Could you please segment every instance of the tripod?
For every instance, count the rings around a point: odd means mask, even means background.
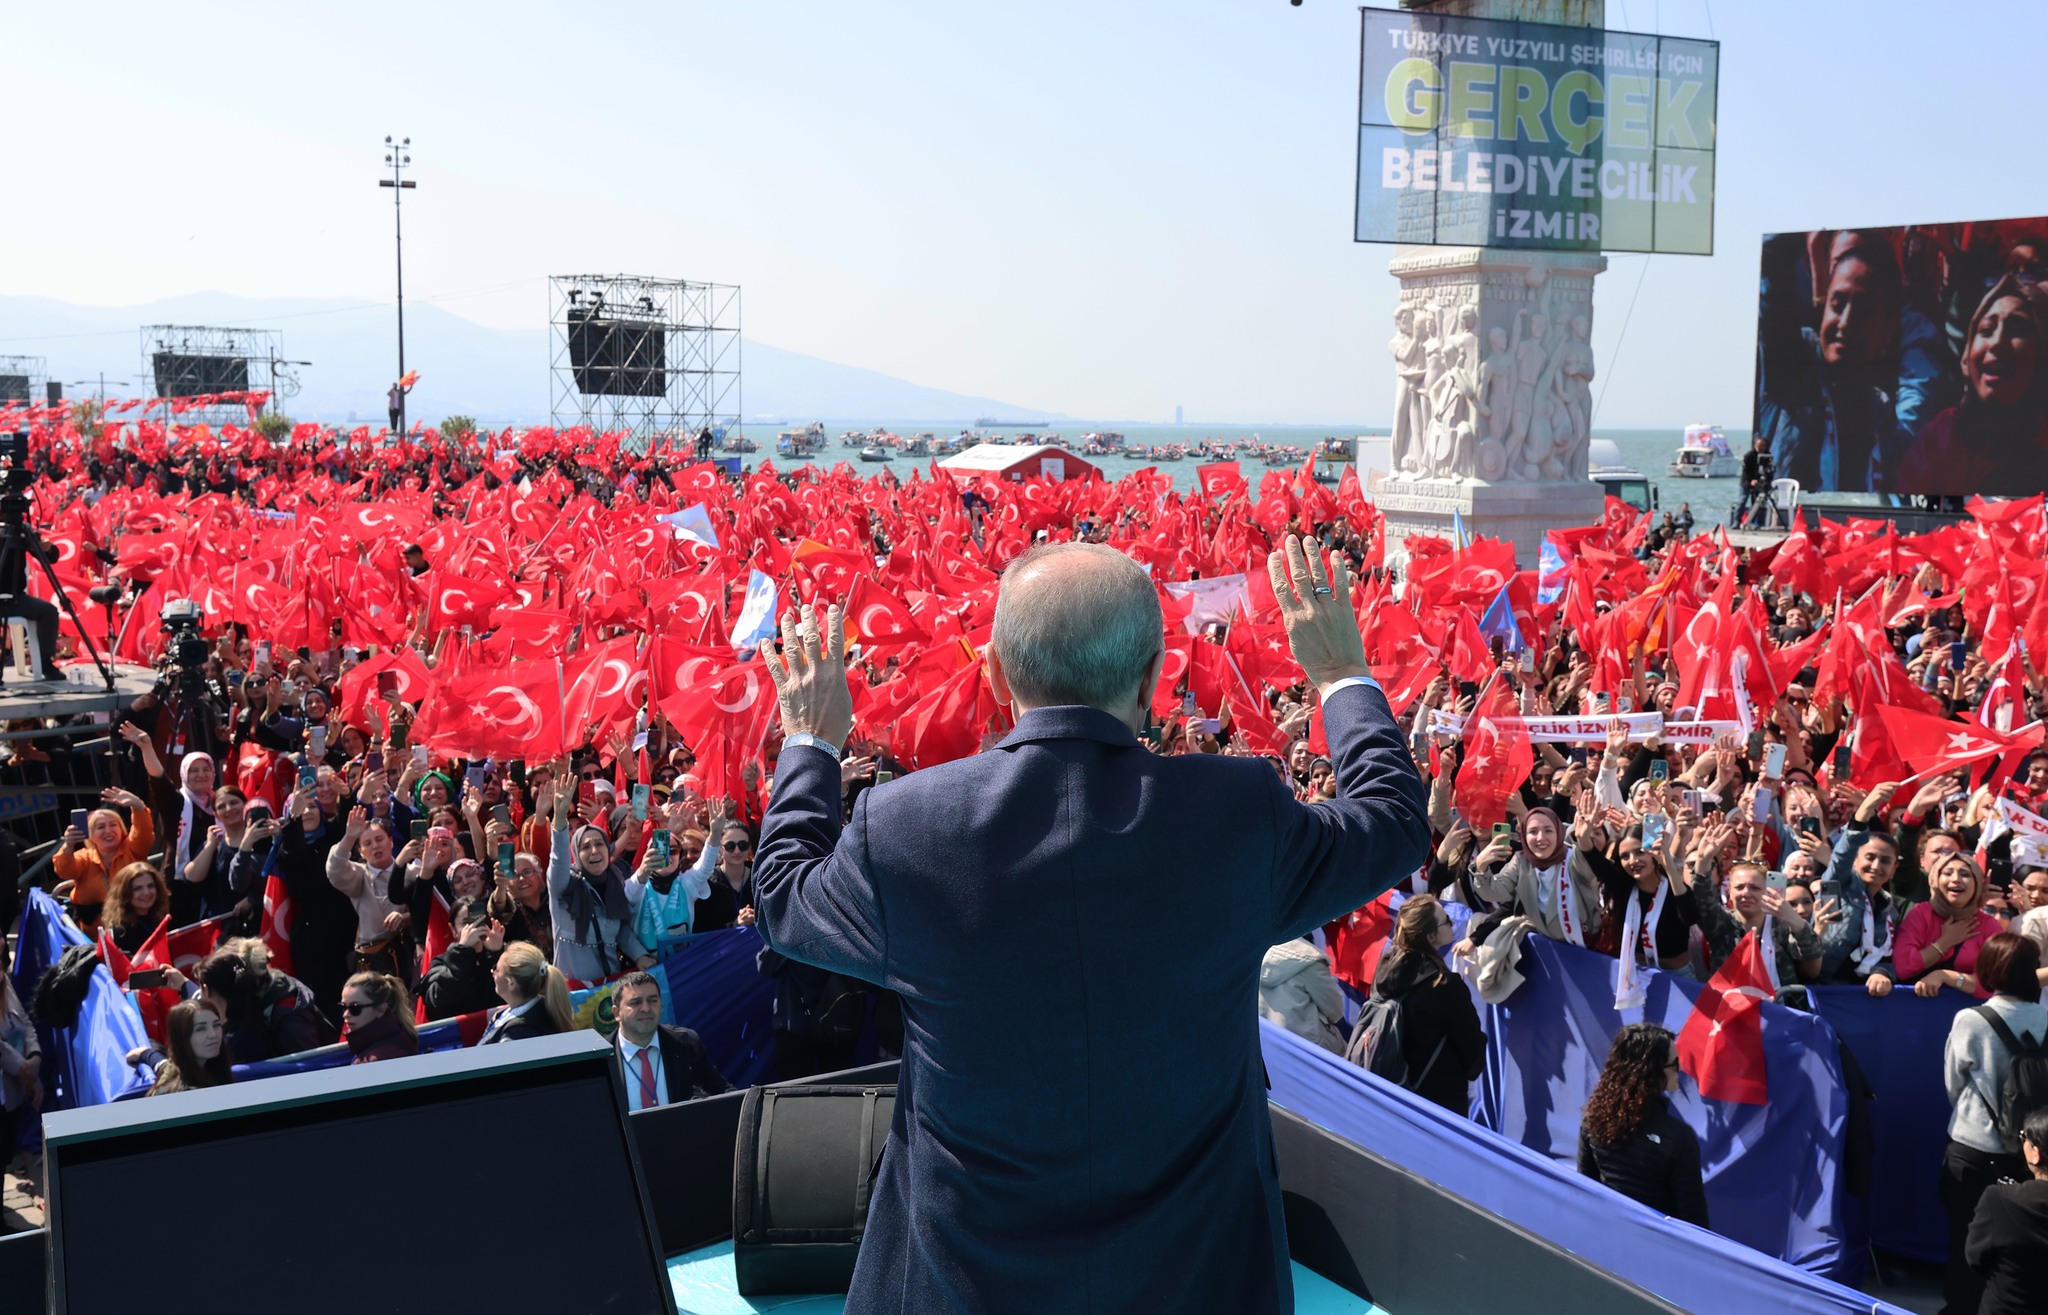
[[[38,662],[53,662],[57,648],[59,605],[70,618],[111,695],[117,689],[111,661],[100,654],[54,568],[49,549],[29,523],[28,472],[16,463],[0,468],[0,619],[25,621],[33,630],[32,640]],[[49,581],[56,604],[34,597],[27,592],[27,562],[35,559]],[[0,688],[4,688],[4,676],[0,676]]]

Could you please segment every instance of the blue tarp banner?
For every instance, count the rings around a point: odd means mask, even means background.
[[[1823,1019],[1773,1003],[1761,1005],[1769,1100],[1758,1107],[1702,1098],[1689,1078],[1672,1101],[1673,1109],[1699,1135],[1710,1220],[1718,1233],[1804,1269],[1849,1283],[1861,1280],[1863,1252],[1849,1242],[1842,1174],[1848,1107],[1835,1037]],[[1540,936],[1527,936],[1520,961],[1525,982],[1505,1004],[1481,1008],[1489,1054],[1474,1118],[1515,1142],[1575,1169],[1581,1112],[1596,1083],[1616,1032],[1627,1022],[1649,1021],[1679,1033],[1701,984],[1660,972],[1647,972],[1647,1000],[1640,1013],[1614,1010],[1616,960]]]
[[[1935,1263],[1946,1261],[1949,1219],[1938,1197],[1938,1182],[1950,1111],[1943,1078],[1946,1040],[1955,1015],[1978,1002],[1948,989],[1927,1000],[1902,987],[1882,999],[1870,997],[1862,987],[1817,987],[1810,991],[1817,1011],[1832,1026],[1876,1093],[1869,1106],[1874,1146],[1866,1223],[1871,1242],[1879,1248]]]
[[[42,1074],[46,1090],[44,1110],[65,1109],[106,1103],[150,1083],[149,1070],[125,1062],[127,1051],[150,1044],[137,1009],[102,965],[95,969],[75,1026],[66,1028],[37,1027],[44,1055]],[[90,944],[65,915],[61,904],[39,889],[28,890],[11,973],[12,986],[25,1007],[31,1003],[43,974],[71,947]]]
[[[1833,1312],[1842,1315],[1906,1315],[1899,1308],[1633,1202],[1543,1155],[1374,1077],[1320,1048],[1262,1021],[1262,1042],[1272,1101],[1684,1309],[1708,1315],[1752,1315],[1761,1311]],[[1787,1165],[1779,1174],[1789,1182],[1795,1170]]]

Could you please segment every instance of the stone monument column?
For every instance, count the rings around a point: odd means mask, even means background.
[[[1396,371],[1391,471],[1374,493],[1395,545],[1416,533],[1449,538],[1455,517],[1472,533],[1511,542],[1523,567],[1534,567],[1545,532],[1595,522],[1604,509],[1604,492],[1587,476],[1594,364],[1590,343],[1594,279],[1608,264],[1599,253],[1498,248],[1402,245],[1388,267],[1401,284],[1391,349]],[[1604,0],[1442,0],[1408,7],[1464,17],[1521,20],[1593,27],[1604,26]]]

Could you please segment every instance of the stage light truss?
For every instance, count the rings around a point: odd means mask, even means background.
[[[556,428],[584,425],[598,431],[626,431],[649,443],[686,442],[707,426],[719,437],[738,427],[741,411],[741,297],[739,286],[625,275],[575,275],[550,277],[551,417]]]
[[[44,402],[47,375],[46,358],[40,356],[6,355],[0,357],[0,407],[10,404],[23,405]]]
[[[282,355],[282,335],[279,331],[218,326],[152,325],[141,328],[141,377],[150,380],[158,398],[187,398],[215,394],[266,391],[274,395],[296,393],[298,385]],[[185,423],[213,422],[248,418],[245,406],[238,401],[225,405],[187,408],[180,416]]]

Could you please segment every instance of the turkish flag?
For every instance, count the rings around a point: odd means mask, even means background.
[[[269,954],[271,966],[288,975],[293,973],[290,939],[295,920],[288,889],[282,877],[272,872],[267,879],[263,897],[262,914],[259,935]]]
[[[905,712],[891,751],[918,769],[970,756],[979,750],[982,733],[994,711],[993,696],[985,696],[982,665],[977,661],[962,667]]]
[[[425,975],[426,967],[446,951],[455,939],[446,902],[438,890],[431,895],[423,941],[423,950],[419,960],[421,977]],[[420,993],[415,1000],[416,1022],[426,1022],[424,995]]]
[[[1463,820],[1476,831],[1484,831],[1506,818],[1506,800],[1529,776],[1533,766],[1533,751],[1526,724],[1521,718],[1508,685],[1496,677],[1482,693],[1466,725],[1464,735],[1465,753],[1453,787],[1453,800]]]
[[[564,693],[564,679],[560,662],[515,664],[456,677],[437,689],[420,719],[432,726],[426,742],[454,757],[538,760],[557,757],[569,750],[560,716]]]
[[[1994,732],[2005,733],[2013,731],[2024,725],[2027,711],[2025,687],[2026,673],[2018,646],[2013,646],[2006,654],[1995,676],[1987,688],[1980,706],[1978,720],[1980,725]]]
[[[1393,892],[1389,891],[1355,911],[1326,925],[1325,937],[1333,974],[1341,981],[1361,992],[1369,992],[1380,960],[1387,946],[1395,921],[1391,906]]]
[[[1704,1097],[1750,1105],[1766,1104],[1768,1091],[1760,1002],[1775,1001],[1777,994],[1763,956],[1775,952],[1761,934],[1747,934],[1695,998],[1692,1013],[1679,1033],[1676,1049],[1682,1068],[1693,1077]]]
[[[1920,777],[1936,776],[1977,761],[2035,747],[2042,743],[2044,728],[2039,722],[2013,733],[2001,733],[1977,723],[1955,721],[1881,703],[1874,710],[1898,757]]]
[[[847,633],[869,649],[909,643],[928,643],[932,638],[930,631],[918,621],[908,606],[898,597],[877,583],[867,573],[856,577],[847,598],[844,612]]]
[[[662,693],[660,707],[672,723],[687,736],[721,736],[743,751],[750,752],[759,748],[778,700],[765,664],[758,656],[750,660],[706,669],[693,681]]]
[[[1196,471],[1203,495],[1211,500],[1226,501],[1233,496],[1247,492],[1248,487],[1237,461],[1233,460],[1200,465]]]

